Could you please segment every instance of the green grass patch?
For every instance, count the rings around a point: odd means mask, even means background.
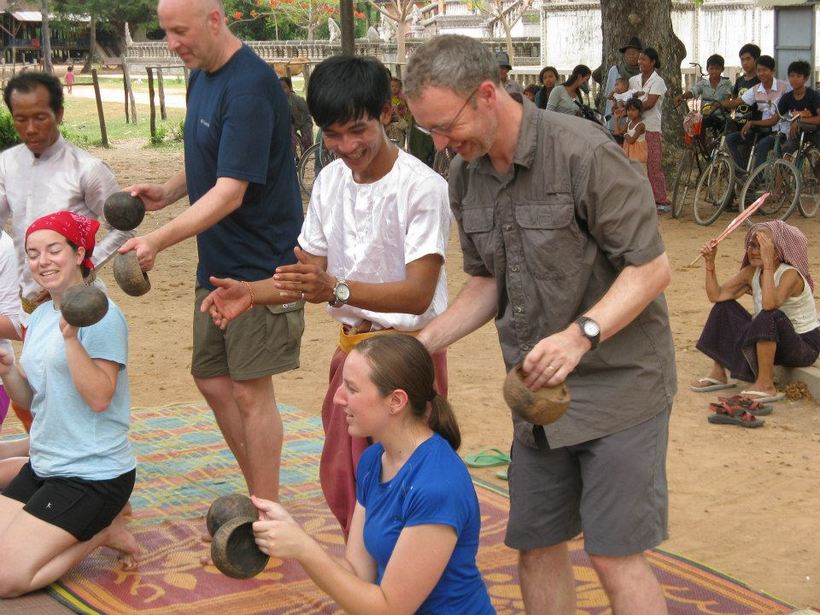
[[[63,130],[66,138],[81,146],[101,144],[101,133],[96,104],[93,99],[66,97]],[[137,105],[138,124],[126,123],[125,118],[124,105],[120,103],[102,103],[109,143],[113,145],[118,141],[134,139],[143,139],[148,147],[151,143],[150,126],[149,122],[150,108],[146,105]],[[162,133],[164,138],[153,145],[172,143],[176,146],[181,146],[180,124],[185,118],[185,109],[167,108],[168,121],[159,120],[159,112],[157,108],[157,134]]]

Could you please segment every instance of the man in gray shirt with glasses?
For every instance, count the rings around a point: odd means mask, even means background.
[[[432,39],[414,52],[406,72],[406,96],[416,121],[432,134],[436,148],[452,147],[458,154],[450,169],[450,200],[459,230],[468,281],[452,305],[423,329],[419,337],[431,351],[442,349],[494,318],[507,369],[523,362],[527,385],[533,390],[566,382],[573,396],[569,410],[560,420],[546,427],[532,425],[513,415],[515,437],[509,474],[511,503],[506,543],[520,552],[519,568],[522,592],[528,613],[575,613],[575,589],[567,543],[579,533],[616,613],[666,613],[663,593],[642,553],[666,539],[668,502],[665,469],[669,415],[675,390],[674,350],[663,291],[670,279],[670,268],[658,230],[653,196],[637,165],[629,161],[601,127],[572,118],[543,112],[527,101],[519,106],[501,86],[493,54],[479,41],[454,34]]]

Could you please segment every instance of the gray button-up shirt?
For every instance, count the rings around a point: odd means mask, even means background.
[[[507,369],[521,361],[540,340],[567,327],[604,295],[625,266],[645,264],[664,253],[651,188],[636,162],[630,162],[603,129],[584,119],[540,110],[525,99],[524,113],[513,165],[506,175],[497,174],[487,156],[467,163],[458,156],[450,170],[450,200],[458,224],[466,274],[495,278],[497,287],[497,330]],[[676,386],[674,352],[664,295],[654,299],[632,323],[585,355],[567,380],[573,402],[564,417],[545,428],[550,447],[567,446],[621,431],[670,409]],[[532,426],[514,415],[516,437],[526,444],[534,445]]]

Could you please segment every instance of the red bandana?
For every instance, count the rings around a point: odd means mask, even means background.
[[[95,235],[100,226],[99,221],[68,211],[61,211],[38,218],[26,230],[26,239],[32,233],[39,230],[51,230],[58,233],[74,244],[85,248],[85,257],[82,264],[90,269],[94,268],[91,258],[95,245]]]

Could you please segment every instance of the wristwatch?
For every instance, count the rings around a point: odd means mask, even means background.
[[[345,279],[338,277],[336,279],[336,284],[333,289],[334,300],[329,302],[330,307],[339,308],[346,304],[350,297],[350,289]]]
[[[597,322],[590,318],[582,316],[575,320],[575,324],[577,324],[583,336],[589,340],[591,344],[591,349],[595,349],[598,345],[600,340],[600,327]]]

